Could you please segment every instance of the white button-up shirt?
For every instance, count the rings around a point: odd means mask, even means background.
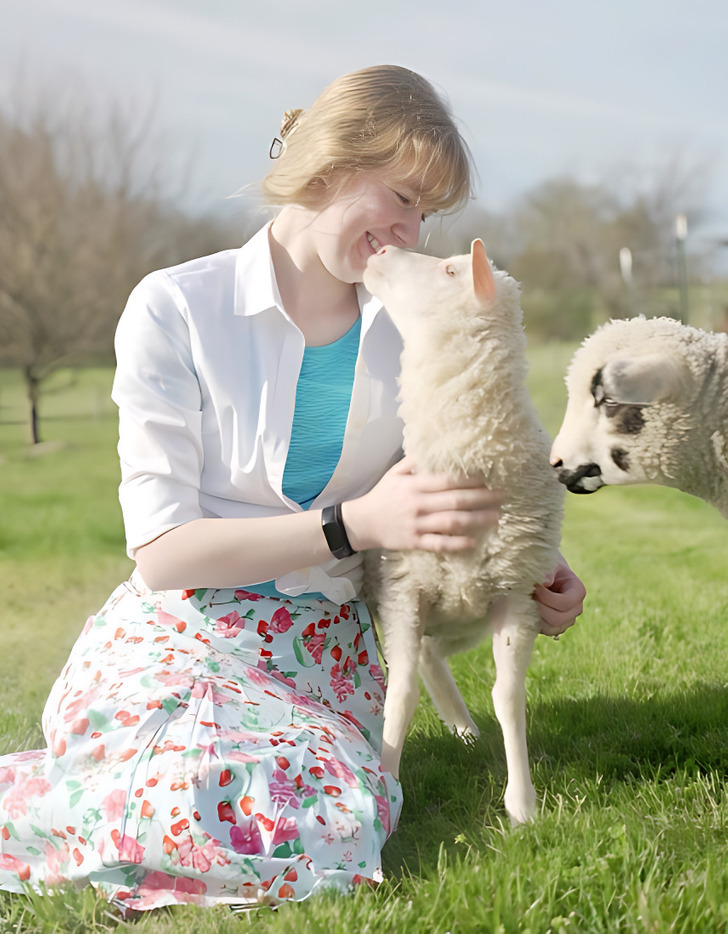
[[[129,553],[176,526],[201,517],[262,517],[302,510],[281,491],[290,437],[297,383],[305,345],[303,334],[284,311],[275,279],[266,227],[239,249],[226,251],[149,274],[131,293],[116,332],[117,367],[112,396],[119,409],[120,496]],[[403,426],[396,412],[401,338],[379,301],[357,285],[362,325],[350,407],[340,460],[329,481],[310,509],[357,497],[368,491],[400,454]],[[321,592],[338,603],[355,597],[361,576],[361,555],[288,574],[275,581],[282,593]]]

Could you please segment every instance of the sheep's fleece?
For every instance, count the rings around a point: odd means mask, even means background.
[[[608,322],[587,338],[574,355],[567,374],[568,402],[563,423],[552,447],[551,461],[561,481],[573,493],[590,493],[605,485],[653,483],[677,488],[713,504],[724,516],[728,516],[728,398],[727,373],[728,335],[703,331],[669,318],[639,317]]]
[[[491,630],[496,668],[494,707],[503,732],[508,770],[505,806],[514,824],[534,816],[537,798],[531,782],[526,741],[525,680],[533,643],[540,626],[539,609],[532,597],[534,586],[544,580],[557,564],[564,493],[548,463],[549,443],[526,390],[525,336],[522,330],[518,283],[502,272],[493,272],[481,241],[475,240],[470,254],[444,260],[387,247],[369,259],[363,284],[382,301],[402,335],[401,398],[405,450],[419,470],[481,478],[488,487],[503,491],[500,522],[482,536],[474,550],[449,555],[418,551],[383,554],[371,575],[389,672],[384,717],[383,764],[398,775],[401,750],[418,698],[418,670],[443,720],[467,739],[479,733],[460,695],[445,657],[478,644]]]

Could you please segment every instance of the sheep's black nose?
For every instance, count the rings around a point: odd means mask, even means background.
[[[573,470],[559,469],[558,480],[567,487],[570,492],[584,494],[594,492],[596,488],[585,488],[580,482],[586,478],[597,478],[601,476],[601,469],[597,463],[591,463],[582,465]]]

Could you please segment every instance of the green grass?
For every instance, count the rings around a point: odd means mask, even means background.
[[[529,675],[529,738],[533,775],[542,803],[539,820],[515,830],[508,828],[502,802],[506,765],[490,699],[493,671],[489,645],[452,661],[457,678],[483,735],[468,749],[443,730],[428,699],[423,698],[405,749],[403,764],[405,804],[399,829],[384,848],[385,884],[347,898],[326,897],[233,918],[226,909],[175,908],[146,914],[131,927],[145,934],[211,934],[231,930],[270,932],[403,932],[681,932],[728,931],[728,642],[726,635],[728,533],[724,520],[707,505],[669,489],[643,488],[606,489],[591,497],[567,497],[563,551],[590,589],[583,617],[559,642],[538,638]],[[44,698],[85,618],[129,570],[116,498],[115,418],[107,402],[109,372],[90,370],[46,401],[43,437],[67,445],[32,458],[26,451],[21,399],[11,374],[0,374],[0,677],[5,690],[0,729],[0,750],[40,743],[39,719]],[[126,928],[90,890],[27,898],[0,894],[0,932],[94,932]],[[563,373],[573,347],[532,348],[532,390],[550,432],[558,427],[564,403]]]

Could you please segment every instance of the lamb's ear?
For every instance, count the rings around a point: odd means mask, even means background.
[[[674,400],[685,394],[690,385],[691,379],[689,370],[680,356],[676,354],[654,354],[642,356],[625,358],[616,358],[608,362],[602,370],[602,382],[605,393],[615,402],[631,404],[649,404],[660,401]]]
[[[489,308],[495,303],[496,295],[496,288],[490,264],[486,254],[484,245],[481,239],[475,239],[471,246],[471,255],[474,287],[476,298]]]

